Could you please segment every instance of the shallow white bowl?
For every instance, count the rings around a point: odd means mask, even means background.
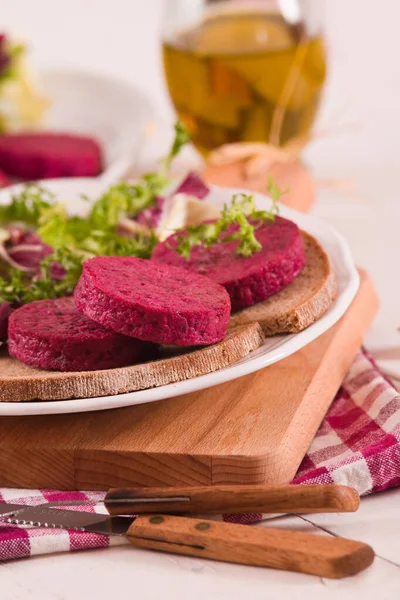
[[[210,387],[234,379],[263,368],[287,357],[316,339],[336,323],[347,310],[359,287],[359,277],[347,243],[335,230],[317,218],[282,206],[281,215],[294,221],[303,229],[318,239],[325,249],[329,256],[338,281],[338,297],[323,317],[305,330],[296,334],[275,336],[267,339],[263,346],[246,357],[228,367],[210,374],[180,382],[156,388],[118,395],[86,399],[60,401],[16,403],[0,403],[0,415],[30,415],[80,412],[109,409],[155,401],[176,396]],[[71,209],[80,212],[85,204],[78,200],[81,193],[86,194],[92,198],[96,197],[99,182],[86,178],[74,179],[49,180],[42,183],[57,195],[61,200],[66,201]],[[231,200],[232,194],[243,190],[224,188],[213,186],[207,199],[220,208]],[[271,199],[261,194],[255,194],[257,204],[260,209],[269,209]],[[16,191],[17,186],[0,191],[0,203],[8,202],[12,193]]]
[[[100,141],[103,147],[105,158],[105,168],[100,178],[112,182],[122,176],[133,163],[142,143],[144,127],[148,121],[154,117],[154,111],[151,102],[142,91],[131,84],[113,77],[84,71],[60,68],[43,70],[40,74],[40,82],[43,94],[50,100],[50,106],[43,125],[45,129],[92,135]]]

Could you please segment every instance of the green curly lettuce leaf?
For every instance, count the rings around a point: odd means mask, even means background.
[[[13,196],[10,204],[0,207],[0,226],[18,222],[29,228],[35,228],[42,241],[51,246],[54,252],[40,263],[40,273],[34,277],[5,265],[6,275],[2,268],[0,280],[0,302],[9,302],[14,305],[22,304],[35,300],[58,297],[71,294],[78,281],[84,260],[97,255],[120,256],[136,256],[142,258],[150,258],[157,239],[154,232],[146,233],[139,231],[132,236],[120,235],[119,226],[120,220],[127,216],[133,217],[153,204],[155,197],[163,191],[168,182],[168,174],[172,161],[184,145],[190,140],[184,126],[178,122],[175,126],[175,137],[168,153],[161,163],[159,172],[146,174],[135,185],[122,182],[110,187],[94,204],[86,217],[69,216],[63,204],[57,203],[53,194],[41,186],[28,184],[19,194]],[[55,264],[65,272],[65,276],[59,281],[55,280],[52,272]]]
[[[175,249],[184,258],[189,259],[193,247],[197,245],[208,247],[215,244],[229,242],[233,240],[239,241],[236,251],[237,255],[248,257],[262,249],[255,235],[256,227],[255,222],[273,221],[279,212],[278,200],[285,191],[280,190],[269,174],[268,181],[268,190],[272,199],[272,204],[269,211],[262,211],[257,209],[253,195],[239,194],[234,194],[230,206],[224,205],[220,219],[211,223],[203,223],[196,226],[189,226],[182,235],[177,235],[178,245]],[[222,233],[228,232],[234,228],[234,231],[221,237]]]
[[[84,261],[88,256],[65,248],[57,250],[52,254],[48,256],[41,262],[39,274],[33,278],[20,270],[16,269],[11,269],[7,279],[0,276],[0,302],[7,302],[15,306],[25,304],[37,300],[61,297],[72,294],[82,271],[82,265]],[[53,276],[52,269],[56,262],[59,270],[62,268],[65,274],[60,281],[55,280]]]
[[[43,187],[35,184],[25,185],[23,190],[18,194],[13,195],[10,203],[6,205],[0,205],[0,224],[9,224],[15,222],[19,222],[31,226],[37,226],[42,215],[54,206],[55,202],[55,197],[50,191]]]

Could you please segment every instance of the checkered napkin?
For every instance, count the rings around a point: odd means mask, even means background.
[[[362,495],[380,491],[400,484],[400,396],[394,387],[380,372],[373,360],[365,351],[360,351],[345,379],[293,481],[294,484],[315,484],[334,483],[352,486]],[[90,533],[32,528],[23,529],[9,526],[0,523],[0,560],[7,560],[40,554],[104,547],[126,543],[124,538],[107,536]],[[105,497],[103,492],[65,492],[30,490],[0,489],[0,501],[33,505],[50,501],[82,499],[97,501]],[[224,519],[233,522],[245,523],[256,522],[263,515],[226,515]],[[93,506],[85,508],[92,512],[101,510]]]

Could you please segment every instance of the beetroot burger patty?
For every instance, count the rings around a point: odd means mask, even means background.
[[[91,138],[82,136],[58,133],[32,133],[17,133],[0,136],[0,168],[9,175],[20,178],[24,180],[76,176],[96,176],[102,171],[102,151],[97,141]]]
[[[14,311],[9,317],[8,336],[8,348],[10,355],[27,364],[46,369],[65,371],[83,371],[121,367],[139,362],[148,356],[150,345],[108,330],[89,319],[79,312],[75,305],[73,298],[63,298],[37,301],[26,305]]]
[[[132,257],[96,257],[85,262],[82,275],[75,291],[75,299],[77,306],[87,317],[117,332],[146,341],[183,346],[213,344],[224,338],[227,329],[230,313],[230,302],[228,294],[223,287],[203,276],[178,268]]]
[[[224,286],[230,295],[233,312],[262,301],[276,293],[289,284],[299,275],[305,263],[305,254],[302,237],[299,229],[295,223],[284,218],[276,217],[274,222],[266,221],[257,226],[255,235],[262,247],[261,251],[254,253],[249,257],[236,255],[236,251],[239,241],[234,241],[217,244],[207,247],[197,245],[192,248],[189,260],[179,255],[175,249],[178,244],[176,233],[163,242],[158,244],[153,252],[152,261],[176,266],[205,275],[214,281]]]

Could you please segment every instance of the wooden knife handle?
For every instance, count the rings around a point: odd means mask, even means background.
[[[228,485],[226,486],[214,486],[167,488],[141,488],[111,489],[106,496],[105,504],[110,514],[129,514],[136,513],[141,514],[158,512],[169,513],[203,513],[210,514],[233,513],[306,513],[329,512],[352,512],[358,509],[360,500],[357,491],[350,487],[338,485],[287,485],[279,486],[249,485]],[[175,500],[181,498],[186,500]]]
[[[374,553],[371,547],[363,543],[346,539],[270,528],[257,528],[248,526],[165,515],[142,515],[134,521],[127,533],[128,540],[135,546],[150,549],[235,563],[294,571],[330,578],[340,578],[355,574],[367,568],[374,561]]]

